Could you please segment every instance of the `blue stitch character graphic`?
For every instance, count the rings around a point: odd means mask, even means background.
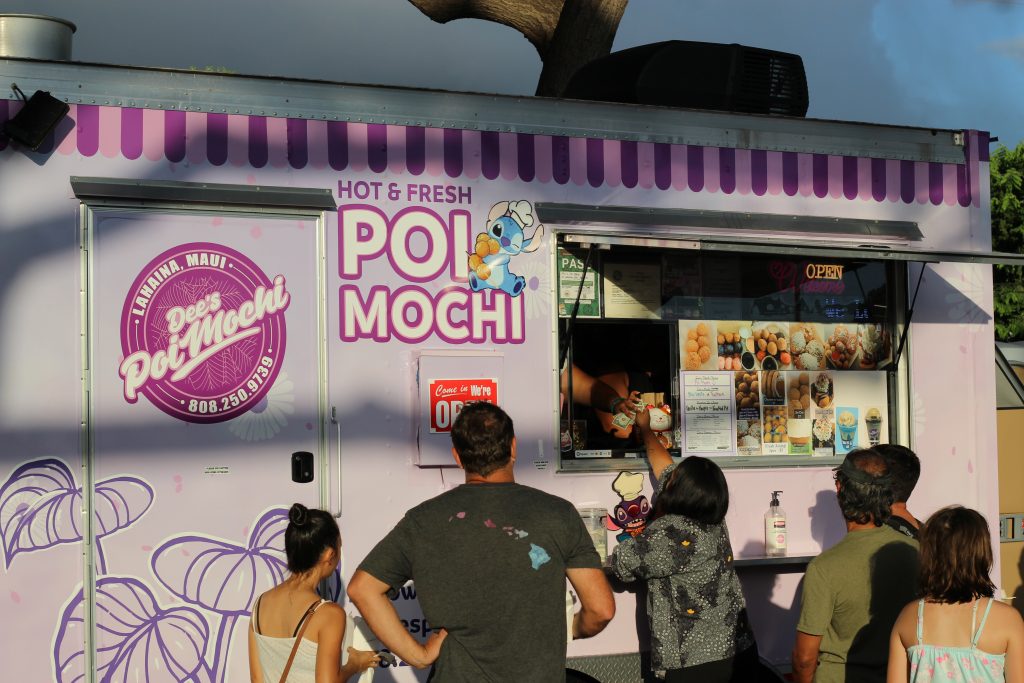
[[[644,531],[651,508],[647,499],[642,493],[644,481],[643,473],[621,472],[612,483],[612,487],[622,500],[615,507],[612,515],[606,517],[606,527],[613,531],[621,531],[615,536],[619,542],[638,535]]]
[[[531,238],[526,238],[525,230],[533,226],[535,220],[531,202],[524,200],[499,202],[489,211],[487,231],[477,234],[474,250],[469,254],[469,282],[472,290],[497,289],[505,292],[514,297],[519,295],[525,287],[525,279],[509,270],[509,263],[512,257],[522,253],[532,252],[539,248],[544,232],[543,226],[538,224]]]

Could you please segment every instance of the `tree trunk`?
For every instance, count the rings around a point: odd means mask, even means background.
[[[546,50],[541,53],[543,67],[536,91],[537,96],[557,97],[562,95],[573,74],[586,63],[610,53],[617,29],[629,0],[565,0],[557,26]]]
[[[537,50],[544,64],[536,91],[536,95],[556,97],[562,95],[572,75],[584,64],[609,53],[620,21],[629,0],[408,0],[434,22],[442,23],[461,18],[474,18],[495,22],[511,27],[525,36]]]

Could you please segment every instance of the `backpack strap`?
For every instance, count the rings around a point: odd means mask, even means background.
[[[309,618],[324,601],[320,599],[309,606],[296,628],[295,641],[292,648],[280,679],[280,683],[286,683],[287,678],[298,648],[309,622]]]

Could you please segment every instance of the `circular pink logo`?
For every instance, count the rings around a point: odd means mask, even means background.
[[[285,348],[285,311],[290,300],[283,274],[269,279],[257,265],[234,249],[211,243],[188,243],[168,250],[149,262],[135,280],[125,299],[121,321],[121,337],[124,359],[119,366],[126,401],[135,404],[140,393],[166,414],[189,422],[212,423],[232,419],[260,403],[278,375]]]

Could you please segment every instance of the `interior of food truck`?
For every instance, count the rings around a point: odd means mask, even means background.
[[[662,240],[656,246],[575,241],[569,236],[559,247],[559,341],[566,363],[608,384],[622,396],[638,391],[644,404],[654,409],[662,441],[675,455],[697,453],[718,458],[723,466],[819,465],[839,459],[858,444],[888,441],[897,422],[895,394],[896,355],[906,278],[903,262],[779,253],[753,243],[748,251],[712,252],[678,247]],[[559,425],[563,467],[614,467],[644,454],[630,425],[616,425],[604,406],[589,406],[566,400]],[[719,392],[728,399],[711,408],[695,385],[711,375],[728,384]],[[705,419],[708,411],[719,411],[719,419]],[[581,262],[588,272],[581,280]]]

